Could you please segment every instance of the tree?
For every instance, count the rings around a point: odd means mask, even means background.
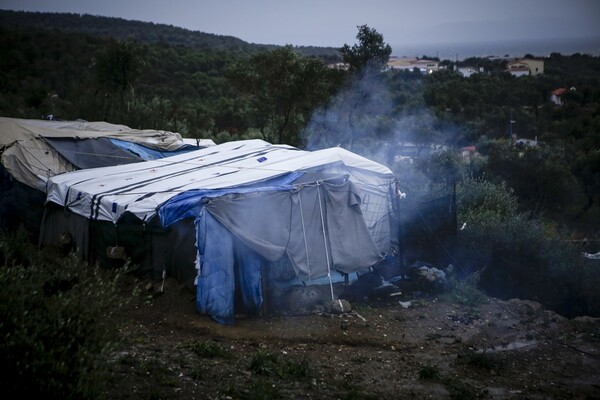
[[[389,44],[384,43],[383,35],[377,32],[374,28],[370,28],[366,25],[358,26],[358,33],[356,37],[359,42],[351,47],[345,43],[339,50],[342,55],[343,61],[349,65],[350,72],[359,72],[365,70],[365,68],[371,68],[377,71],[381,71],[385,66],[389,60],[392,50]]]
[[[486,169],[489,176],[500,178],[513,188],[521,204],[525,207],[534,215],[540,215],[546,212],[556,212],[560,214],[572,211],[572,207],[581,195],[581,190],[570,170],[563,150],[545,145],[540,143],[536,146],[526,146],[520,149],[509,143],[502,142],[488,149],[488,161]]]
[[[350,74],[343,90],[329,103],[327,108],[319,110],[314,121],[305,133],[309,140],[318,147],[330,145],[340,145],[352,151],[367,153],[369,147],[377,147],[371,139],[384,137],[391,131],[384,128],[391,124],[385,119],[390,116],[391,105],[390,90],[385,86],[384,78],[381,72],[389,59],[391,52],[391,47],[383,42],[383,36],[373,29],[363,25],[358,27],[359,31],[356,37],[360,42],[351,47],[346,44],[340,49],[344,62],[349,64]]]
[[[319,60],[315,58],[302,57],[289,46],[268,52],[260,53],[252,57],[249,61],[239,62],[229,71],[228,76],[230,82],[237,91],[246,97],[251,104],[253,109],[254,126],[260,129],[264,133],[272,132],[264,136],[270,140],[297,146],[301,144],[299,133],[307,122],[314,108],[324,103],[329,97],[336,85],[334,80],[330,78],[334,72],[330,70]]]
[[[417,168],[433,182],[443,184],[450,186],[456,183],[460,178],[464,169],[463,162],[460,156],[455,150],[448,149],[433,153],[430,157],[417,159]]]
[[[140,65],[139,48],[135,43],[130,41],[122,42],[111,40],[108,44],[98,56],[96,60],[96,71],[98,84],[107,91],[122,92],[130,88],[138,75]]]

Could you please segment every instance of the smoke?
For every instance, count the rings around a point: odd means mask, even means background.
[[[433,192],[424,189],[431,186],[431,181],[420,171],[415,160],[428,160],[431,155],[445,148],[445,144],[454,142],[461,130],[437,118],[426,108],[421,98],[403,102],[400,97],[408,95],[421,96],[421,91],[409,92],[405,89],[394,92],[394,87],[399,87],[393,79],[404,79],[402,75],[387,74],[370,70],[349,79],[347,84],[327,106],[315,111],[302,136],[308,150],[312,150],[335,146],[340,146],[389,167],[398,179],[401,191],[408,193],[406,200],[402,201],[400,215],[405,237],[403,245],[405,259],[430,261],[434,264],[446,265],[453,261],[449,258],[448,250],[453,248],[454,210],[452,206],[452,196],[448,189]]]
[[[335,146],[340,146],[354,151],[366,137],[383,133],[381,117],[391,115],[391,103],[390,94],[384,84],[382,75],[367,69],[364,73],[351,77],[339,94],[332,99],[328,105],[315,111],[302,136],[308,150],[312,150]]]
[[[422,187],[428,180],[416,171],[413,160],[420,157],[426,157],[435,151],[443,148],[442,143],[454,140],[458,130],[441,121],[423,105],[417,108],[410,108],[394,97],[400,94],[392,92],[392,77],[378,71],[368,70],[350,78],[345,86],[325,107],[316,109],[301,136],[308,150],[339,146],[378,162],[389,167],[404,184],[411,188]],[[421,104],[422,100],[410,103]],[[422,96],[419,92],[414,96]]]

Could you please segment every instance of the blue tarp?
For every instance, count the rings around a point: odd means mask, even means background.
[[[196,220],[196,227],[198,251],[198,255],[202,263],[197,283],[196,306],[199,313],[209,315],[216,321],[223,324],[232,324],[234,320],[234,294],[235,290],[233,240],[232,235],[208,213],[202,210],[201,215]]]
[[[117,146],[134,154],[140,158],[145,161],[152,160],[160,159],[171,156],[182,154],[200,149],[200,147],[190,145],[186,144],[177,150],[173,151],[161,151],[157,150],[135,143],[111,138],[110,141]]]
[[[196,307],[199,313],[208,315],[217,322],[223,324],[233,324],[235,319],[234,308],[235,291],[239,293],[241,298],[243,311],[249,313],[256,313],[260,311],[262,305],[261,270],[261,258],[240,243],[234,243],[234,238],[228,230],[224,227],[209,213],[203,209],[195,222],[197,234],[198,254],[201,260],[201,271],[197,280]],[[234,262],[238,264],[234,269]]]
[[[196,234],[198,278],[196,282],[196,308],[199,313],[208,315],[221,324],[233,324],[236,310],[248,313],[260,312],[263,300],[261,280],[263,276],[261,266],[276,262],[286,255],[299,279],[307,277],[311,284],[320,283],[318,279],[335,271],[350,273],[366,268],[380,260],[380,251],[372,241],[361,213],[359,200],[350,182],[336,183],[322,183],[305,186],[300,191],[293,183],[303,174],[289,173],[267,181],[235,188],[213,189],[202,189],[183,192],[163,204],[158,210],[162,225],[167,226],[186,218],[194,218]],[[337,273],[336,278],[343,279],[343,275]]]

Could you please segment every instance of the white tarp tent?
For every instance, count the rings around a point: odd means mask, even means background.
[[[75,214],[87,224],[104,224],[122,226],[125,220],[157,225],[168,230],[182,221],[193,221],[193,230],[183,234],[174,229],[177,234],[195,238],[195,259],[188,266],[197,270],[197,304],[199,312],[209,314],[219,322],[232,322],[234,290],[243,290],[244,304],[255,310],[263,302],[260,286],[262,271],[259,265],[287,260],[296,277],[303,280],[331,276],[332,271],[347,273],[361,271],[379,261],[391,245],[393,207],[396,179],[387,167],[341,148],[331,148],[310,152],[284,145],[274,145],[258,139],[226,143],[158,160],[110,167],[86,169],[55,176],[48,180],[46,203],[63,210],[46,219],[42,241],[51,242],[58,229],[67,229],[72,237],[86,235],[81,223],[67,215]],[[161,252],[156,251],[152,263],[160,265],[168,263]],[[78,246],[85,246],[89,239],[78,241]]]

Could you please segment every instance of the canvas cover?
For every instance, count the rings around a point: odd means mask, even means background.
[[[4,167],[14,179],[36,189],[45,191],[46,182],[49,177],[77,169],[116,165],[148,159],[160,158],[184,150],[189,150],[192,146],[184,142],[179,133],[155,130],[139,130],[120,125],[103,122],[31,120],[0,117],[0,150],[2,154],[1,160]],[[115,139],[121,142],[110,142]]]
[[[266,265],[274,265],[285,258],[291,266],[290,276],[307,281],[325,276],[331,276],[332,272],[352,273],[366,269],[380,260],[390,244],[390,220],[392,187],[396,179],[387,167],[340,148],[333,148],[310,152],[284,145],[273,145],[258,139],[227,143],[159,160],[109,167],[76,171],[48,179],[47,201],[92,221],[92,226],[98,223],[120,225],[132,218],[144,224],[158,221],[161,228],[168,229],[186,221],[193,221],[196,252],[196,271],[197,309],[222,323],[232,323],[237,293],[245,310],[256,310],[262,304],[261,269]]]
[[[182,144],[182,136],[178,133],[149,129],[143,130],[130,128],[124,125],[112,124],[105,122],[71,121],[57,121],[22,119],[0,117],[0,148],[6,147],[17,141],[40,137],[53,138],[59,138],[72,137],[82,139],[89,139],[103,137],[109,137],[128,141],[145,145],[149,147],[166,150],[178,150]]]

